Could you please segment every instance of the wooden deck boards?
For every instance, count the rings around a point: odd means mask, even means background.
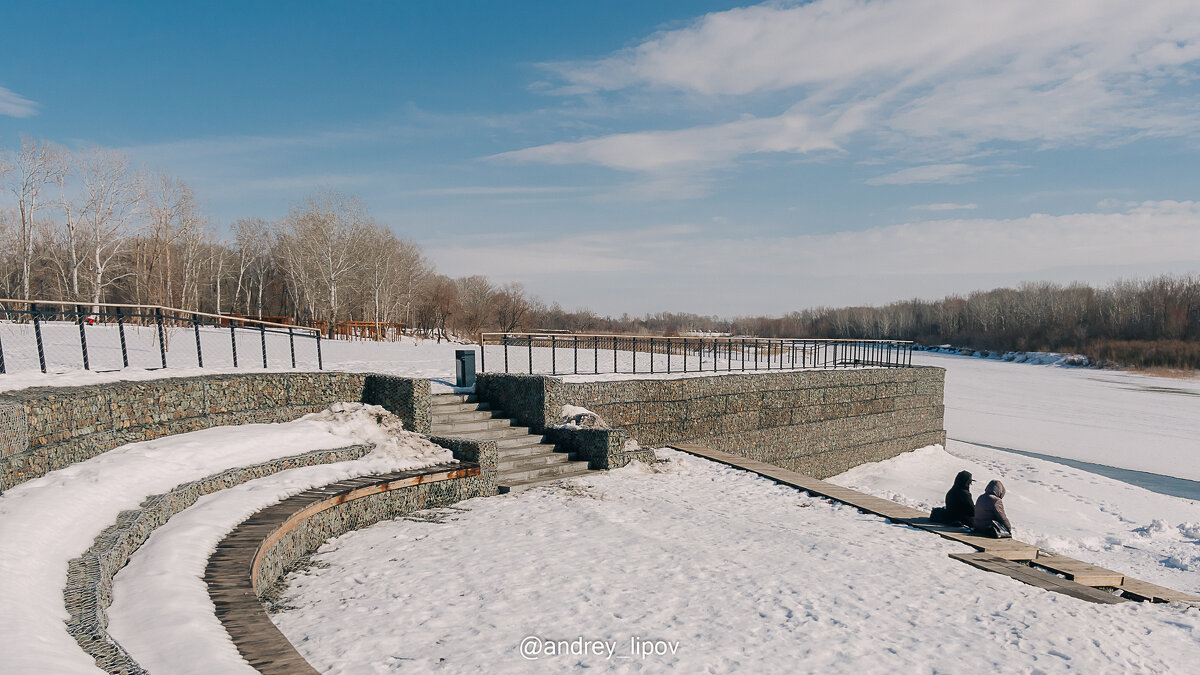
[[[1119,604],[1128,600],[1113,594],[1103,591],[1038,570],[1023,564],[994,556],[987,553],[966,553],[964,554],[951,554],[951,557],[983,570],[1004,575],[1033,586],[1099,604]]]
[[[759,461],[692,443],[675,443],[669,447],[760,475],[785,485],[856,507],[860,510],[939,535],[977,549],[975,553],[952,554],[951,557],[981,569],[1006,575],[1031,585],[1085,600],[1109,604],[1126,599],[1092,587],[1114,587],[1129,599],[1156,602],[1188,602],[1200,604],[1200,598],[1142,581],[1081,561],[1040,550],[1037,546],[1013,539],[995,539],[977,536],[962,527],[931,522],[926,513],[883,499]],[[1049,571],[1034,569],[1031,564]]]

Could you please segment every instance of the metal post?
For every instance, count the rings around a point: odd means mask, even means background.
[[[126,338],[124,328],[124,316],[123,309],[119,305],[116,309],[116,313],[121,351],[122,356],[123,368],[128,368],[129,365]]]
[[[574,373],[578,375],[578,335],[573,336],[573,362]]]
[[[480,347],[480,363],[479,372],[485,372],[485,358],[486,352],[484,338],[482,333],[480,333],[479,341]],[[402,336],[402,328],[401,330],[401,338]]]
[[[75,305],[76,321],[78,326],[82,356],[83,365],[85,370],[90,370],[87,345],[83,317],[83,310],[81,306]]]
[[[289,326],[288,331],[289,341],[289,345],[291,361],[291,366],[294,370],[296,367],[295,353],[294,340],[294,332],[293,328]]]
[[[47,372],[42,336],[41,332],[39,316],[36,303],[29,304],[35,332],[35,338],[41,371],[43,373]]]
[[[551,345],[552,367],[552,375],[556,375],[556,336],[551,335]]]
[[[5,364],[2,344],[2,340],[0,340],[0,374],[6,373],[6,368]]]
[[[593,336],[594,358],[594,371],[597,375],[599,373],[598,368],[598,352],[599,336]]]
[[[613,357],[613,361],[614,367],[613,372],[616,373],[618,372],[617,340],[618,338],[614,335],[612,338]]]
[[[533,372],[533,356],[532,351],[533,341],[533,337],[531,334],[527,339],[528,354],[529,364],[529,373],[532,374]]]
[[[633,336],[632,341],[632,371],[635,375],[637,372],[636,368],[637,362],[636,363],[637,348],[637,338]]]
[[[671,373],[671,361],[672,349],[671,351],[672,344],[670,338],[667,338],[666,342],[667,362],[667,374]]]
[[[265,336],[265,326],[260,323],[260,338],[262,354],[262,361],[264,370],[268,368],[267,361],[267,352]]]
[[[687,373],[687,364],[688,344],[686,336],[683,340],[682,349],[683,371],[685,373]]]
[[[318,330],[316,333],[316,347],[317,351],[318,363],[319,370],[323,370],[322,354],[321,349],[321,332]]]
[[[649,343],[650,367],[649,371],[652,375],[654,372],[655,341],[655,337],[649,337]]]
[[[199,318],[197,314],[193,314],[192,318],[193,322],[196,346],[197,350],[197,357],[198,367],[203,368],[202,354],[201,341],[199,327]]]
[[[508,349],[509,337],[506,333],[502,337],[502,342],[504,358],[504,372],[507,374],[509,371],[509,354]]]
[[[156,306],[155,313],[160,351],[161,366],[164,370],[167,366],[166,356],[165,335],[162,312],[160,308]]]
[[[233,365],[234,369],[238,367],[238,359],[236,337],[236,327],[232,318],[229,320],[231,340],[231,349]]]

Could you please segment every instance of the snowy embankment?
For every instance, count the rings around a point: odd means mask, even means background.
[[[339,403],[328,410],[285,424],[262,424],[214,428],[127,445],[12,488],[0,496],[0,614],[0,646],[5,672],[96,672],[96,667],[66,631],[63,597],[68,561],[82,554],[121,511],[136,508],[148,496],[166,492],[178,485],[229,469],[311,451],[367,443],[376,443],[376,450],[359,460],[305,470],[259,489],[249,488],[247,500],[233,507],[244,517],[265,505],[308,488],[352,476],[414,468],[452,459],[449,452],[414,435],[398,433],[398,421],[378,407]],[[211,527],[201,526],[192,531],[189,550],[175,560],[206,558],[216,545]],[[142,603],[169,604],[172,597],[138,591]],[[204,618],[189,611],[182,626]]]
[[[318,669],[332,674],[409,669],[493,672],[561,671],[589,667],[627,672],[673,668],[683,672],[978,672],[1030,672],[1074,669],[1084,672],[1182,672],[1200,659],[1200,609],[1132,603],[1116,606],[1093,605],[974,569],[947,557],[967,547],[820,499],[737,470],[669,450],[659,451],[668,461],[649,467],[637,464],[602,475],[506,497],[472,500],[424,517],[388,522],[332,540],[323,547],[316,565],[292,576],[287,602],[296,608],[273,617],[285,634]],[[592,654],[578,654],[582,641],[600,641]],[[634,650],[647,644],[654,653],[645,657]],[[445,574],[466,564],[470,574]]]

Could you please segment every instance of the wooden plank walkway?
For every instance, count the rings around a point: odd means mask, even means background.
[[[1119,604],[1128,600],[1104,591],[1059,577],[1023,564],[984,553],[975,553],[951,554],[950,557],[987,571],[1004,575],[1033,586],[1099,604]]]
[[[1200,604],[1200,598],[1136,579],[1071,558],[1040,550],[1036,546],[1013,539],[995,539],[973,535],[962,527],[931,522],[926,513],[883,499],[759,461],[692,443],[677,443],[666,446],[757,474],[785,485],[856,507],[861,510],[903,524],[934,533],[977,549],[975,553],[954,554],[950,557],[981,569],[1006,575],[1034,586],[1089,601],[1107,603],[1122,602],[1128,599],[1155,602],[1187,602]],[[1117,596],[1095,587],[1119,589],[1123,595]],[[1031,565],[1045,570],[1032,569]]]
[[[310,666],[271,621],[257,595],[254,583],[261,557],[286,531],[304,518],[341,503],[372,494],[418,484],[479,474],[479,467],[473,463],[438,464],[422,469],[353,478],[305,491],[260,511],[242,523],[223,539],[209,559],[204,577],[216,614],[242,656],[260,673],[276,675],[316,675],[317,671]]]

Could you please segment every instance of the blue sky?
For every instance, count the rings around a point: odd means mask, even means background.
[[[1161,273],[1200,273],[1200,88],[1200,5],[1190,2],[904,0],[878,1],[821,0],[744,5],[722,2],[3,3],[0,18],[0,142],[10,147],[21,133],[79,147],[95,144],[124,149],[139,163],[169,171],[191,182],[219,227],[241,216],[278,217],[309,191],[328,186],[360,195],[379,221],[421,244],[442,273],[521,281],[546,300],[605,313],[679,311],[726,315],[785,312],[818,305],[873,304],[1039,280],[1104,282]]]

